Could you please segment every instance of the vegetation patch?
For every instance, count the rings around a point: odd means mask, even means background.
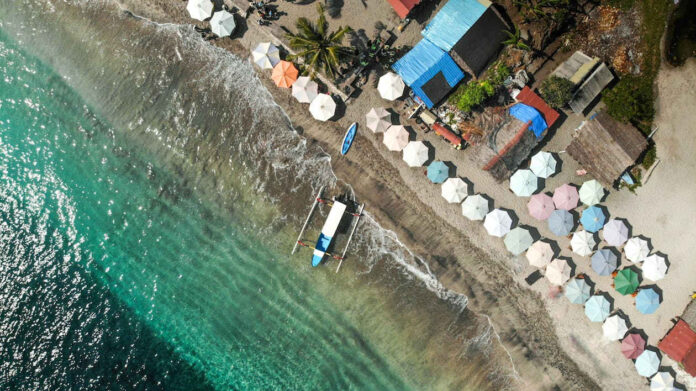
[[[456,91],[451,96],[448,101],[453,104],[461,111],[467,113],[484,104],[490,98],[496,94],[498,90],[503,84],[504,80],[510,75],[510,71],[508,67],[501,62],[497,62],[492,66],[488,70],[485,78],[460,85]]]
[[[572,91],[574,84],[568,79],[556,76],[552,76],[542,81],[540,88],[540,92],[545,101],[555,108],[564,108],[572,98]]]

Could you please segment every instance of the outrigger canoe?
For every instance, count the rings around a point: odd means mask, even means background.
[[[327,217],[315,246],[312,258],[312,266],[315,267],[319,265],[323,259],[343,217],[347,205],[334,199],[332,207]]]
[[[351,146],[355,136],[357,128],[357,123],[353,123],[348,129],[344,137],[342,144],[341,154],[344,155],[348,152]]]

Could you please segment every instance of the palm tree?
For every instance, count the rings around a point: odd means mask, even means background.
[[[514,25],[514,32],[507,30],[504,31],[509,38],[502,42],[503,45],[509,45],[515,48],[528,51],[532,49],[525,43],[521,37],[521,32],[518,26]]]
[[[321,4],[317,6],[319,16],[315,24],[303,16],[296,20],[297,34],[287,33],[286,36],[289,40],[290,46],[298,52],[294,55],[290,56],[290,59],[303,58],[307,70],[321,68],[328,75],[333,78],[342,61],[346,58],[354,54],[353,49],[342,45],[342,41],[345,35],[353,30],[349,27],[339,27],[338,31],[330,32],[327,31],[328,24],[324,15],[324,9]]]

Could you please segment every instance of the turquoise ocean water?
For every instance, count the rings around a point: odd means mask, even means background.
[[[499,389],[507,384],[507,373],[495,354],[490,329],[464,308],[465,298],[442,289],[430,275],[408,266],[413,257],[394,237],[368,218],[361,224],[353,258],[337,276],[332,267],[309,268],[309,253],[289,258],[293,236],[318,185],[337,186],[328,157],[299,137],[256,79],[248,62],[203,44],[189,26],[159,26],[125,16],[107,2],[98,2],[106,11],[81,3],[25,1],[11,5],[0,3],[0,287],[0,388],[17,390],[120,389],[258,389],[395,390],[418,389]]]

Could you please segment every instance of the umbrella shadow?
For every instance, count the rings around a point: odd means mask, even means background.
[[[552,157],[556,160],[556,164],[557,163],[555,172],[548,177],[553,177],[559,173],[562,172],[563,166],[564,163],[559,154],[555,152],[551,152]]]
[[[533,242],[537,241],[541,239],[541,235],[535,227],[527,225],[520,225],[519,227],[527,230],[530,234],[533,240]]]
[[[455,165],[450,161],[443,161],[444,164],[448,167],[449,173],[449,177],[457,177],[457,166]]]
[[[404,128],[409,134],[409,141],[411,141],[416,140],[417,136],[417,132],[409,125],[405,125]]]
[[[553,258],[557,258],[561,252],[561,248],[555,240],[547,238],[543,238],[538,240],[549,244],[551,247],[553,254]]]
[[[473,187],[474,189],[474,183],[471,181],[466,177],[462,177],[460,178],[467,186],[467,196],[474,194]]]
[[[663,258],[667,267],[668,271],[671,264],[670,260],[669,262],[669,258],[667,255],[660,251],[657,251],[653,254]]]
[[[494,209],[494,202],[493,198],[492,198],[486,194],[482,193],[477,194],[479,195],[483,198],[488,202],[488,210],[490,211]]]
[[[336,108],[334,114],[330,119],[329,117],[329,121],[336,121],[344,116],[346,111],[347,106],[343,100],[331,94],[330,96],[336,104]]]
[[[435,148],[430,142],[425,140],[421,140],[421,141],[428,149],[428,158],[424,164],[424,166],[428,166],[429,165],[434,161],[435,161],[435,154],[436,150]]]
[[[676,372],[673,367],[669,366],[660,366],[658,369],[659,372],[665,372],[671,375],[674,380],[673,384],[675,389],[678,390],[684,390],[687,388],[684,384],[677,382],[676,377]]]

